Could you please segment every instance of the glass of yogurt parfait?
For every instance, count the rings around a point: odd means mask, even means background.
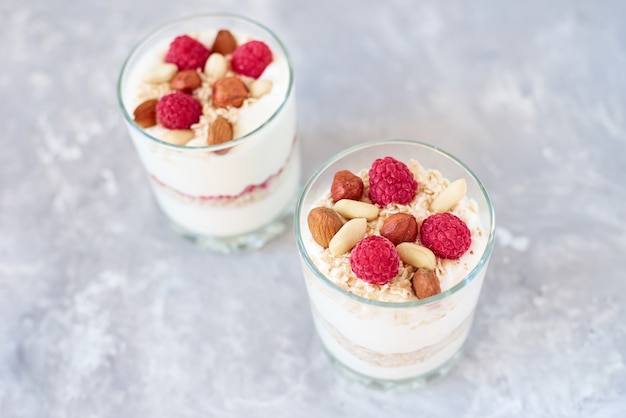
[[[123,66],[118,81],[119,104],[135,148],[144,167],[157,202],[174,229],[203,247],[222,252],[258,248],[284,231],[289,225],[300,183],[300,159],[296,137],[296,113],[293,66],[284,44],[267,27],[241,16],[208,14],[187,18],[167,24],[150,34],[133,49]]]
[[[495,224],[494,211],[489,195],[480,181],[466,165],[453,156],[431,145],[411,140],[378,140],[354,146],[331,158],[308,181],[297,203],[294,220],[296,239],[316,331],[331,361],[343,372],[369,386],[386,389],[419,387],[450,370],[460,354],[471,327],[494,241]]]

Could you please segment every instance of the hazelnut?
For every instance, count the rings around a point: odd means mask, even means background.
[[[234,107],[238,108],[242,106],[244,101],[248,96],[248,89],[243,81],[235,77],[224,77],[215,82],[212,89],[212,101],[215,106],[224,108],[229,107]]]
[[[348,170],[343,170],[336,172],[331,187],[331,195],[334,202],[336,202],[342,199],[360,200],[362,196],[364,187],[362,179]]]
[[[381,229],[380,234],[390,240],[395,246],[403,242],[413,242],[416,240],[418,232],[418,227],[416,219],[413,215],[405,213],[394,213],[385,220]]]
[[[192,69],[186,69],[188,70],[183,70],[177,73],[171,81],[170,83],[171,89],[186,93],[190,93],[197,88],[201,86],[202,81],[197,71]]]

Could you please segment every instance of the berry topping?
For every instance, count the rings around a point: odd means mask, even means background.
[[[156,106],[157,118],[163,127],[170,129],[189,129],[194,124],[198,122],[202,111],[202,106],[198,101],[188,94],[178,92],[174,92],[164,96],[159,100]]]
[[[271,50],[264,42],[253,40],[237,47],[232,55],[231,64],[233,70],[237,73],[246,76],[257,78],[261,75],[273,59]]]
[[[391,157],[385,157],[374,161],[369,171],[370,181],[370,187],[369,196],[372,202],[381,206],[384,206],[390,203],[407,204],[414,198],[417,191],[417,182],[408,167],[403,163]]]
[[[422,222],[421,229],[421,241],[424,246],[430,249],[433,253],[439,257],[449,259],[458,259],[469,249],[471,242],[471,236],[470,231],[466,224],[458,217],[448,212],[431,215]]]
[[[171,42],[165,58],[165,62],[175,64],[180,70],[191,69],[204,68],[205,63],[210,54],[210,50],[207,48],[200,42],[187,35],[182,35],[177,37]]]
[[[357,277],[368,283],[382,285],[389,283],[397,274],[399,269],[400,259],[397,251],[394,245],[387,239],[381,236],[373,235],[364,238],[355,246],[350,255],[350,263],[352,270]]]

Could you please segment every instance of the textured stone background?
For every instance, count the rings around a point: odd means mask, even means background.
[[[0,417],[381,417],[446,416],[469,417],[626,417],[626,121],[626,3],[618,1],[347,1],[152,1],[2,0],[0,7],[0,115]],[[465,355],[450,375],[417,392],[397,394],[372,392],[342,378],[330,367],[314,335],[292,230],[259,252],[234,256],[207,254],[173,234],[156,207],[116,106],[115,83],[122,62],[134,43],[157,24],[207,10],[243,13],[272,27],[288,46],[296,66],[300,137],[305,155],[304,177],[335,152],[361,141],[385,137],[413,138],[433,143],[464,159],[485,182],[495,203],[499,231],[490,269]]]

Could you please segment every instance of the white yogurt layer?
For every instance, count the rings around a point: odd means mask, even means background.
[[[192,93],[203,104],[203,114],[199,122],[191,127],[195,136],[183,147],[177,148],[161,144],[148,138],[141,129],[131,125],[130,132],[138,153],[148,172],[159,204],[166,214],[174,223],[195,234],[228,237],[254,231],[283,214],[291,204],[299,183],[300,161],[296,131],[295,91],[290,91],[291,73],[288,59],[279,48],[272,47],[273,60],[258,79],[272,81],[272,89],[260,98],[247,98],[241,108],[213,108],[210,98],[213,81],[203,71],[198,71],[204,83]],[[132,71],[123,99],[129,113],[139,104],[148,99],[160,97],[171,92],[168,81],[156,85],[143,82],[142,77],[146,70],[163,61],[171,39],[147,52]],[[218,115],[225,117],[233,126],[235,138],[248,135],[243,141],[234,145],[227,153],[219,154],[205,149],[209,123]],[[217,29],[188,35],[195,37],[210,48]],[[167,130],[159,125],[144,130],[149,134],[160,139]],[[240,44],[250,40],[250,36],[240,33],[233,33]],[[253,79],[241,76],[245,83],[251,83]],[[234,74],[229,70],[227,76]]]
[[[396,278],[386,285],[372,285],[356,277],[350,268],[349,253],[339,257],[333,257],[329,250],[321,248],[306,231],[303,238],[310,257],[320,271],[331,281],[349,293],[375,301],[390,302],[386,304],[368,303],[348,294],[342,294],[317,278],[311,270],[304,267],[306,281],[312,307],[314,322],[319,335],[329,353],[350,369],[369,378],[395,381],[427,375],[448,363],[460,350],[468,334],[486,270],[486,265],[470,283],[453,294],[434,303],[412,307],[393,306],[397,303],[418,301],[412,289],[411,278],[416,269],[403,263]],[[487,235],[480,223],[476,202],[465,197],[450,211],[466,222],[470,230],[472,241],[470,248],[459,260],[438,259],[436,271],[443,291],[450,289],[464,279],[477,265],[487,245]],[[412,160],[407,163],[419,185],[415,199],[409,205],[389,205],[381,210],[379,219],[368,222],[368,235],[378,234],[385,219],[393,213],[402,212],[414,214],[419,225],[430,213],[429,208],[431,201],[450,183],[438,171],[424,169],[417,161]],[[332,200],[328,194],[321,197],[317,205],[332,207]],[[363,178],[367,197],[369,181],[366,170],[358,174]]]

